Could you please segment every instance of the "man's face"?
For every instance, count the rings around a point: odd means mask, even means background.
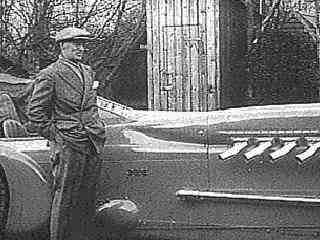
[[[79,61],[83,59],[82,58],[84,53],[84,41],[80,40],[74,40],[72,41],[62,42],[60,46],[61,48],[61,52],[62,56],[66,58],[66,59]]]

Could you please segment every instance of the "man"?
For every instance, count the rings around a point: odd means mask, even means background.
[[[95,210],[95,203],[96,189],[101,161],[98,154],[102,151],[105,139],[105,129],[103,123],[99,118],[96,103],[96,93],[93,79],[94,75],[90,67],[81,63],[84,51],[84,42],[90,40],[91,36],[89,32],[78,28],[66,28],[57,33],[56,40],[60,47],[61,54],[58,60],[40,72],[35,81],[32,95],[30,99],[28,112],[29,122],[26,127],[30,132],[35,131],[50,141],[54,155],[53,159],[54,181],[54,197],[52,206],[50,227],[51,235],[51,240],[77,240],[88,239],[88,234]]]

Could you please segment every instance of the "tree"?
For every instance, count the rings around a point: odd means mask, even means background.
[[[298,0],[274,0],[269,2],[264,12],[264,17],[261,23],[260,29],[253,44],[249,45],[248,60],[248,65],[250,86],[249,87],[255,98],[256,103],[266,104],[275,103],[300,102],[316,101],[317,97],[316,88],[319,77],[319,64],[317,50],[317,46],[319,49],[319,35],[315,34],[316,28],[316,24],[312,22],[316,15],[315,0],[306,1]],[[290,26],[287,30],[286,27]]]
[[[110,85],[110,81],[119,69],[122,61],[130,48],[145,32],[145,0],[93,0],[89,1],[81,0],[44,0],[40,1],[36,0],[1,0],[1,23],[0,54],[7,57],[16,62],[24,65],[30,73],[35,73],[48,64],[57,58],[58,52],[52,37],[61,29],[67,26],[72,26],[83,27],[95,34],[96,38],[94,42],[88,45],[88,50],[86,56],[86,61],[93,65],[97,73],[97,77],[102,83],[103,88]],[[108,70],[108,66],[113,66],[112,71]]]

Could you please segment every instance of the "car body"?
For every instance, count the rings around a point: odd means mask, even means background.
[[[320,235],[320,179],[319,175],[320,169],[319,153],[320,131],[318,125],[320,118],[320,104],[297,104],[245,107],[208,112],[164,112],[138,111],[102,98],[98,98],[99,114],[106,124],[107,138],[104,150],[97,204],[97,224],[96,234],[92,239],[202,239],[318,239]],[[39,137],[0,139],[0,163],[1,169],[0,199],[2,226],[9,239],[28,236],[47,236],[52,194],[51,190],[50,157],[48,141]]]

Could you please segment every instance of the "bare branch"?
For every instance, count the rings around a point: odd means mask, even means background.
[[[91,18],[94,12],[94,10],[99,2],[101,1],[99,0],[95,0],[92,5],[87,15],[84,19],[79,26],[79,27],[83,27],[86,22],[90,19],[90,16]]]
[[[274,0],[272,4],[271,8],[268,14],[262,22],[261,32],[264,32],[265,28],[267,24],[270,20],[274,14],[276,9],[278,9],[281,2],[281,0]]]
[[[104,23],[101,28],[99,33],[97,34],[99,38],[100,37],[101,37],[105,30],[105,28],[107,24],[107,23],[111,21],[111,19],[113,19],[118,12],[122,4],[120,0],[115,10],[111,16],[104,21]]]

